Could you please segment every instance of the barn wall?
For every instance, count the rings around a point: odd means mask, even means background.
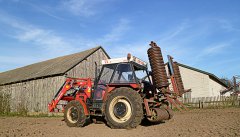
[[[18,111],[18,109],[20,109],[24,106],[27,110],[29,112],[48,112],[48,108],[47,106],[53,98],[53,97],[65,80],[65,77],[61,76],[55,76],[57,77],[53,77],[35,80],[19,83],[9,85],[1,86],[1,90],[0,92],[9,93],[11,94],[10,107],[11,105],[11,111]]]
[[[209,89],[209,76],[205,74],[189,69],[179,66],[180,71],[184,85],[184,88],[187,89],[192,89],[192,92],[191,92],[187,94],[191,94],[191,98],[200,97],[206,97],[210,96]]]
[[[210,96],[220,96],[220,91],[224,90],[226,88],[224,87],[220,84],[213,80],[214,79],[209,78],[209,88]]]
[[[79,64],[69,71],[67,72],[67,76],[69,77],[86,78],[88,77],[93,78],[95,77],[95,63],[96,61],[97,65],[100,65],[102,60],[107,59],[108,59],[107,55],[103,51],[101,48],[95,52],[87,58],[84,60]]]

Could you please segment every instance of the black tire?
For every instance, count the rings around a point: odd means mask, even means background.
[[[169,108],[167,109],[166,109],[169,115],[169,120],[173,118],[174,114],[173,110]]]
[[[141,122],[143,116],[142,99],[138,92],[130,88],[128,88],[122,87],[124,88],[119,88],[115,90],[109,95],[105,104],[105,119],[108,125],[112,128],[122,128],[126,129],[133,128],[137,127]],[[123,114],[122,112],[118,112],[119,110],[120,107],[120,110],[123,110]]]
[[[86,123],[87,118],[85,114],[84,113],[84,109],[82,105],[81,105],[79,101],[73,100],[75,101],[70,101],[66,106],[64,112],[64,119],[67,125],[67,126],[72,127],[83,127]]]

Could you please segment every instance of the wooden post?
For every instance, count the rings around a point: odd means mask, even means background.
[[[214,106],[216,106],[217,100],[217,96],[215,96],[214,102]]]
[[[199,110],[201,107],[201,101],[199,99]]]

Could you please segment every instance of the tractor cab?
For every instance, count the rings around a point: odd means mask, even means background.
[[[145,76],[148,76],[147,65],[147,63],[143,61],[138,58],[128,54],[128,56],[124,58],[120,58],[104,60],[102,62],[102,68],[100,73],[98,77],[95,82],[95,89],[93,97],[97,100],[101,100],[102,99],[105,92],[106,87],[121,87],[126,86],[124,87],[140,88],[140,79]]]
[[[128,58],[122,58],[103,60],[102,62],[103,66],[99,76],[98,82],[100,83],[109,84],[124,84],[135,83],[139,83],[138,79],[140,79],[137,76],[145,75],[143,73],[145,72],[146,74],[147,70],[147,63],[135,57],[128,54]],[[142,74],[140,74],[140,72],[141,70],[142,72]]]

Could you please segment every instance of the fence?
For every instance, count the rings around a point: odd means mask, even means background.
[[[191,108],[206,108],[223,107],[240,107],[240,97],[236,96],[217,96],[213,97],[201,97],[197,98],[185,99],[182,100],[184,105]]]

